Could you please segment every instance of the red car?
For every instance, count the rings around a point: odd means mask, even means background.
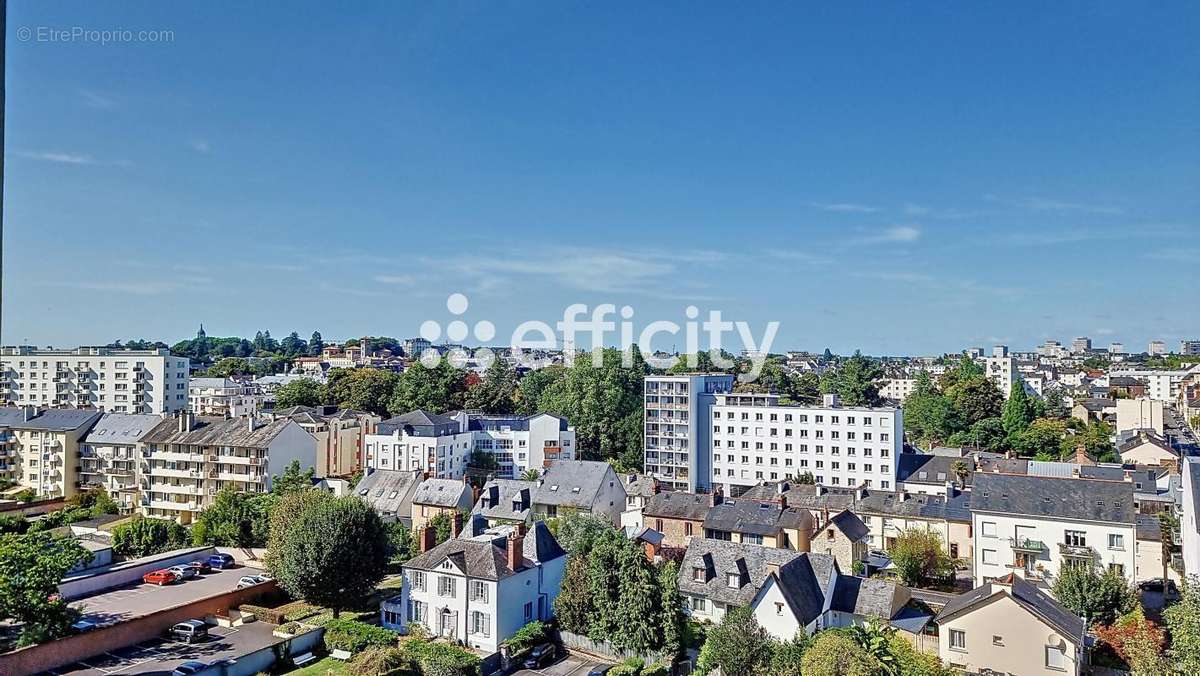
[[[206,561],[198,560],[185,564],[196,570],[197,573],[203,574],[212,573],[212,566]]]
[[[177,579],[174,573],[165,569],[160,569],[146,574],[142,577],[144,582],[150,584],[156,584],[161,586],[174,583]]]

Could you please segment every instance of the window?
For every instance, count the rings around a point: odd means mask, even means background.
[[[426,587],[426,574],[422,571],[412,571],[411,576],[411,584],[413,589],[421,591],[425,591]]]
[[[982,552],[982,559],[984,564],[989,564],[993,565],[996,564],[997,558],[997,554],[996,550],[984,549]]]
[[[965,632],[962,630],[951,629],[949,635],[949,644],[951,650],[962,651],[966,651],[965,640]]]
[[[455,578],[447,576],[439,576],[438,583],[438,594],[441,596],[446,596],[453,597],[456,593],[456,582]]]
[[[690,537],[693,533],[693,522],[685,522],[685,535]]]
[[[983,522],[981,530],[984,537],[989,537],[993,538],[997,537],[997,524],[994,522]]]
[[[993,645],[998,646],[1003,646],[1004,644],[1002,636],[998,635],[993,635],[992,637]]]
[[[480,634],[486,637],[490,635],[490,618],[489,614],[477,611],[472,611],[471,616],[471,633],[476,634]]]
[[[1124,548],[1123,534],[1108,534],[1108,548],[1115,550],[1123,550]]]
[[[1056,646],[1045,646],[1045,666],[1049,669],[1060,671],[1066,671],[1068,666],[1065,651]]]
[[[706,599],[699,597],[691,597],[691,606],[693,611],[697,611],[706,612]]]
[[[410,622],[423,623],[426,618],[426,604],[423,602],[410,600],[408,610]]]
[[[470,583],[470,587],[471,593],[469,598],[473,601],[481,601],[485,603],[488,601],[488,589],[485,582],[476,580],[472,580]]]
[[[699,567],[693,567],[692,572],[692,579],[695,581],[702,582],[706,581],[706,573],[705,568]]]
[[[524,621],[527,623],[533,620],[533,602],[526,602],[524,605]]]
[[[1065,531],[1064,538],[1065,543],[1069,546],[1078,547],[1086,547],[1086,533],[1082,531],[1073,531],[1069,530]]]
[[[729,573],[727,576],[727,586],[731,588],[740,588],[741,578],[739,573]]]

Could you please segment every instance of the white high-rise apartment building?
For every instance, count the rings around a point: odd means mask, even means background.
[[[101,347],[82,347],[68,350],[40,349],[30,346],[17,346],[0,349],[0,402],[20,406],[28,405],[55,408],[93,409],[110,412],[146,414],[157,414],[187,408],[189,360],[171,355],[168,349],[132,350]]]
[[[1091,338],[1085,337],[1077,337],[1072,341],[1071,348],[1071,353],[1076,354],[1085,353],[1091,350],[1092,346]]]
[[[732,392],[735,376],[727,374],[688,374],[678,375],[646,376],[644,383],[644,458],[645,473],[657,479],[668,490],[696,491],[709,489],[711,485],[711,416],[716,394]]]
[[[987,377],[991,380],[1006,398],[1010,395],[1012,383],[1020,378],[1015,358],[1009,356],[1006,346],[996,346],[993,350],[993,356],[985,358],[985,369]]]
[[[711,415],[712,485],[722,487],[731,495],[741,494],[746,487],[811,472],[819,485],[894,490],[898,458],[903,450],[903,414],[900,408],[843,407],[834,395],[826,395],[822,405],[781,405],[776,394],[731,393],[716,395]]]
[[[1164,341],[1160,340],[1153,340],[1148,345],[1147,354],[1153,356],[1158,356],[1166,353],[1166,345]]]
[[[1180,344],[1180,354],[1186,356],[1191,356],[1200,355],[1200,340],[1182,340]]]

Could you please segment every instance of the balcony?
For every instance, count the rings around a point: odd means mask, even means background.
[[[179,452],[156,450],[148,453],[144,456],[152,460],[156,460],[180,462],[204,462],[205,456],[201,453]]]
[[[216,462],[229,464],[250,465],[260,465],[262,459],[256,456],[254,457],[239,455],[220,455],[216,457]]]
[[[1045,543],[1028,538],[1015,538],[1010,538],[1010,546],[1013,551],[1025,553],[1040,554],[1048,550]]]
[[[150,484],[150,491],[155,492],[188,495],[193,495],[198,496],[203,494],[203,488],[198,485],[177,485],[157,483]]]
[[[203,474],[202,470],[190,469],[175,469],[155,467],[150,470],[151,476],[158,477],[191,478],[195,479],[202,478]]]
[[[1091,561],[1095,558],[1095,551],[1092,547],[1085,545],[1073,545],[1065,543],[1059,543],[1060,555],[1065,558],[1076,559],[1081,559]]]

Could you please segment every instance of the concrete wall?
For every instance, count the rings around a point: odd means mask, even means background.
[[[201,547],[178,550],[140,559],[122,562],[106,568],[86,571],[77,576],[65,578],[59,585],[59,593],[66,599],[73,599],[140,581],[144,573],[187,563],[194,560],[206,558],[217,551],[215,547]]]
[[[111,650],[136,644],[162,635],[173,625],[180,621],[227,613],[229,609],[275,592],[278,588],[274,580],[264,584],[228,592],[160,611],[81,634],[66,637],[49,643],[28,647],[0,655],[0,674],[30,674],[53,669]]]

